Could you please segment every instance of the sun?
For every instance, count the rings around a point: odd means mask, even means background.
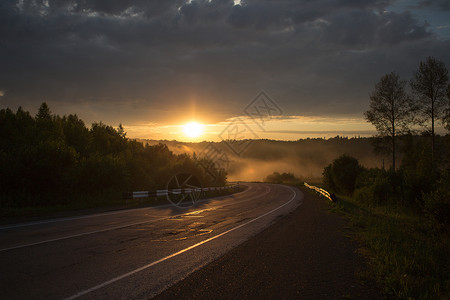
[[[190,138],[196,138],[202,135],[204,130],[203,130],[204,125],[200,124],[196,122],[191,122],[189,123],[188,123],[183,126],[183,130],[186,136]]]

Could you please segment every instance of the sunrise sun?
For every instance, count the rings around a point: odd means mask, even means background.
[[[191,122],[189,123],[188,123],[183,126],[183,130],[185,135],[190,138],[196,138],[202,135],[204,130],[203,129],[204,125],[200,124],[196,122]]]

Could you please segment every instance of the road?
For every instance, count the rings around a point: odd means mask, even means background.
[[[302,205],[256,235],[164,291],[154,298],[158,300],[185,299],[292,299],[368,299],[372,300],[385,299],[382,288],[368,274],[370,267],[366,258],[358,254],[362,246],[351,238],[353,230],[347,220],[340,215],[330,211],[330,200],[306,190],[302,199]]]
[[[147,299],[160,293],[177,282],[221,256],[236,246],[242,243],[300,205],[304,195],[297,189],[288,186],[257,183],[247,183],[248,188],[242,192],[231,195],[206,200],[189,209],[182,210],[171,206],[150,207],[85,216],[0,227],[0,281],[1,299]]]

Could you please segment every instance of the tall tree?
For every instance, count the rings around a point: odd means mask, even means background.
[[[36,115],[36,119],[39,120],[51,120],[51,112],[49,107],[46,102],[43,102],[39,108],[38,112]]]
[[[406,81],[401,79],[397,73],[393,72],[381,77],[380,81],[376,83],[374,91],[370,94],[370,109],[364,113],[366,120],[374,125],[380,136],[389,137],[391,144],[390,151],[392,154],[392,167],[395,172],[396,160],[396,137],[401,134],[408,132],[413,118],[413,113],[415,109],[410,98],[405,91]]]
[[[414,74],[410,84],[413,91],[416,97],[417,104],[420,105],[420,109],[419,113],[422,118],[422,123],[427,125],[431,123],[432,148],[431,155],[431,163],[434,168],[435,138],[435,121],[440,118],[444,117],[444,111],[447,104],[446,102],[448,83],[448,71],[444,63],[432,57],[428,57],[425,62],[421,61],[419,67]]]
[[[447,99],[448,97],[447,107],[445,110],[443,118],[443,120],[442,120],[446,129],[450,131],[450,83],[447,88]]]

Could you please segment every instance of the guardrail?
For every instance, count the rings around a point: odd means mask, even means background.
[[[337,199],[335,195],[333,194],[331,194],[327,191],[325,189],[310,185],[308,183],[304,182],[304,185],[309,188],[314,190],[318,193],[324,196],[332,202],[336,202]]]
[[[222,187],[218,187],[196,188],[187,188],[179,189],[161,190],[144,191],[128,192],[124,192],[122,196],[124,200],[141,198],[164,196],[182,194],[187,194],[195,192],[199,192],[216,191],[226,190],[239,187],[239,183],[234,185],[226,186]]]

